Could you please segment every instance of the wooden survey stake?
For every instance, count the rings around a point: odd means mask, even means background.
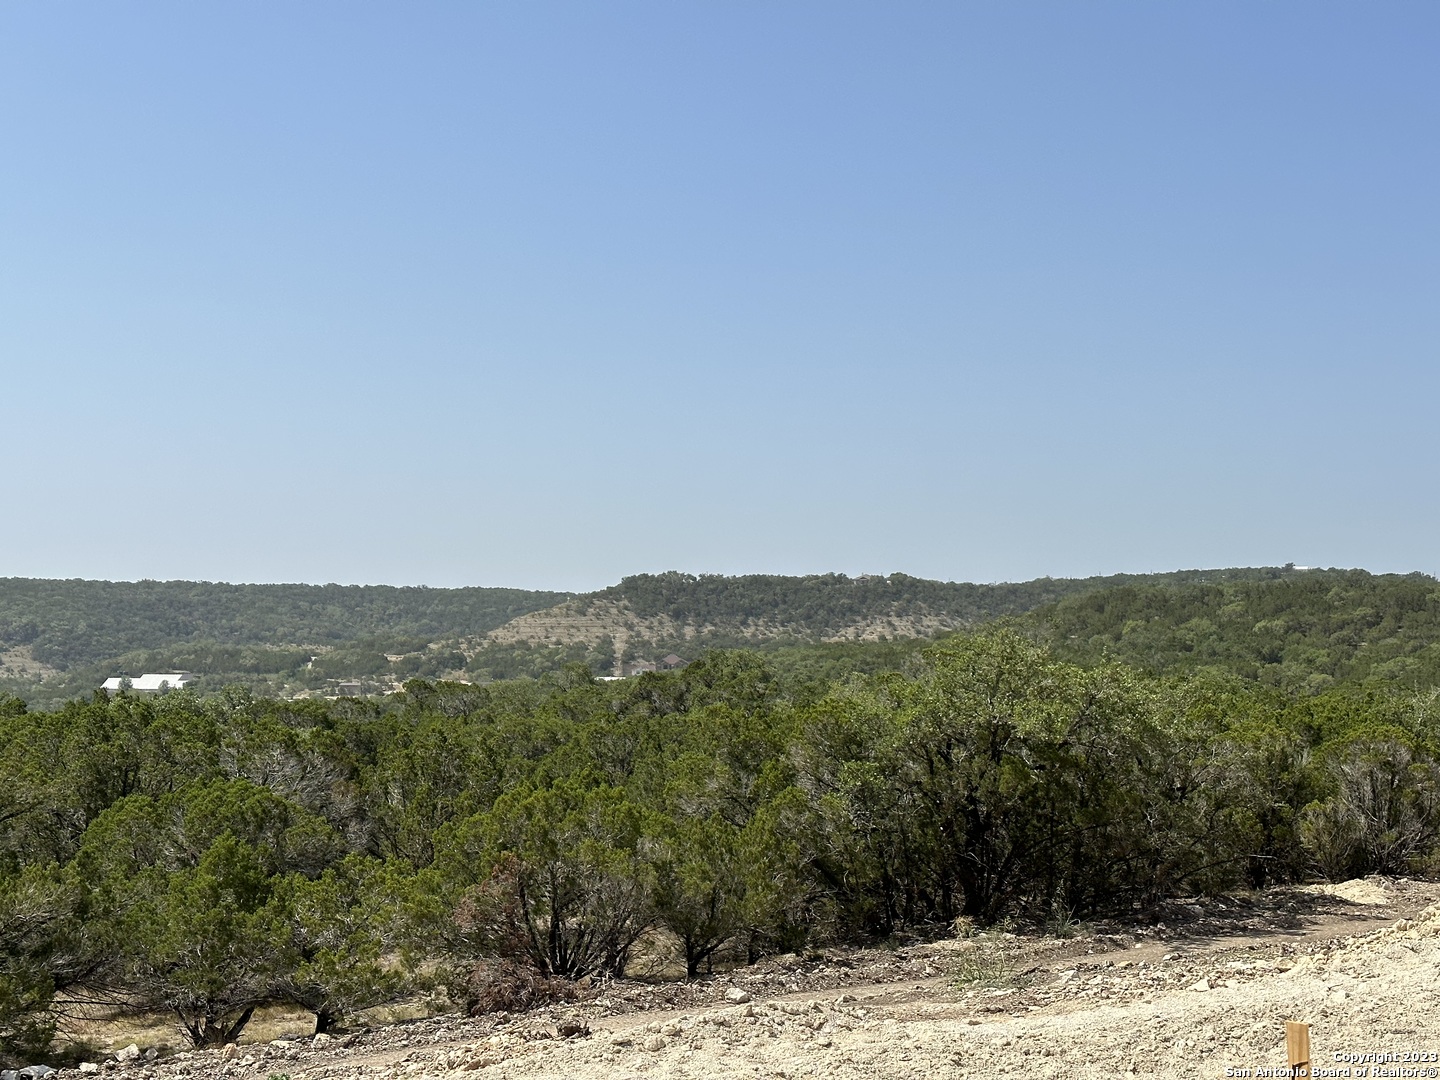
[[[1286,1021],[1286,1042],[1288,1062],[1294,1077],[1308,1077],[1310,1073],[1310,1028],[1308,1024]]]

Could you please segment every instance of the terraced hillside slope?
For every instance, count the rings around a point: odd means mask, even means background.
[[[1417,687],[1440,685],[1440,584],[1427,575],[1373,575],[1363,571],[1238,568],[991,584],[938,582],[908,576],[636,575],[590,595],[518,590],[0,579],[0,690],[47,709],[70,697],[89,694],[105,677],[180,670],[197,673],[202,693],[236,682],[266,696],[367,694],[393,690],[410,678],[484,681],[544,675],[578,663],[597,675],[633,674],[672,655],[688,662],[715,648],[763,649],[783,676],[816,682],[859,672],[899,669],[924,641],[1008,618],[1082,664],[1113,658],[1156,672],[1217,670],[1304,693],[1375,678]]]
[[[552,608],[523,615],[479,638],[463,643],[473,669],[503,675],[519,656],[586,662],[619,672],[632,662],[657,660],[670,653],[689,659],[710,648],[778,648],[800,644],[853,643],[924,639],[977,626],[1001,617],[1022,615],[1069,597],[1129,586],[1162,590],[1186,586],[1279,580],[1301,572],[1285,568],[1233,568],[1070,579],[1043,578],[1021,583],[981,584],[931,581],[898,573],[855,577],[837,574],[790,577],[770,575],[723,576],[678,573],[634,576],[597,593],[570,598]]]

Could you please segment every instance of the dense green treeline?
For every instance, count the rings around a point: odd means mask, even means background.
[[[795,697],[808,698],[828,691],[831,686],[855,675],[873,675],[907,671],[934,641],[914,638],[884,641],[838,642],[815,644],[784,644],[765,650],[765,662]]]
[[[786,653],[785,667],[831,676],[893,667],[917,636],[1012,619],[1060,642],[1069,655],[1087,662],[1112,653],[1152,671],[1217,668],[1295,688],[1307,680],[1312,689],[1364,676],[1383,659],[1399,661],[1379,673],[1419,685],[1436,671],[1432,658],[1412,656],[1433,631],[1433,616],[1399,594],[1424,590],[1433,579],[1285,568],[1243,568],[986,585],[930,581],[905,576],[638,575],[556,611],[558,621],[598,610],[628,642],[618,658],[611,638],[562,646],[543,639],[485,643],[482,635],[513,618],[552,606],[567,594],[501,590],[0,579],[0,692],[23,697],[37,707],[53,707],[113,675],[182,669],[200,675],[204,692],[235,682],[268,697],[335,691],[338,682],[362,680],[368,693],[413,677],[485,680],[538,677],[578,662],[600,675],[611,673],[616,659],[627,662],[677,653],[689,660],[715,649],[755,648]],[[1290,605],[1333,592],[1327,607],[1285,622]],[[1375,654],[1332,662],[1327,653],[1344,646],[1348,634]],[[823,640],[861,630],[882,640],[838,649]],[[637,634],[634,620],[662,616],[675,620],[672,629]]]
[[[48,713],[0,703],[0,1055],[38,1054],[50,1035],[54,1003],[76,995],[169,1012],[196,1045],[233,1039],[259,1005],[283,1000],[313,1011],[320,1030],[432,980],[464,1008],[508,1007],[585,976],[622,977],[637,949],[668,949],[691,976],[710,964],[836,940],[871,939],[902,931],[939,932],[955,919],[1035,921],[1131,912],[1164,898],[1312,877],[1431,871],[1440,850],[1440,737],[1435,696],[1375,686],[1299,695],[1231,676],[1157,677],[1114,662],[1080,667],[1011,630],[950,639],[903,658],[904,670],[817,684],[780,676],[761,653],[714,653],[680,671],[602,684],[577,664],[549,678],[474,685],[417,681],[385,701],[277,702],[245,693],[94,696]]]
[[[498,588],[453,588],[279,584],[234,584],[175,581],[125,582],[0,578],[0,647],[26,645],[36,660],[60,669],[108,661],[125,654],[197,642],[265,646],[330,645],[367,637],[421,637],[423,641],[482,634],[517,616],[555,605],[570,594]]]
[[[1207,674],[1233,676],[1302,695],[1345,686],[1401,687],[1419,691],[1440,687],[1440,582],[1425,574],[1373,575],[1363,571],[1281,571],[1262,577],[1237,576],[1228,580],[1123,583],[1073,595],[1017,616],[995,620],[1053,648],[1057,656],[1088,667],[1114,660],[1153,674]],[[874,642],[809,643],[773,642],[763,644],[770,665],[788,681],[833,680],[852,672],[900,671],[929,644],[916,638]]]
[[[1071,595],[1139,583],[1162,588],[1197,582],[1276,579],[1295,572],[1279,568],[1241,568],[1071,579],[1043,578],[1021,583],[981,584],[933,581],[898,573],[851,578],[842,574],[795,576],[765,575],[695,575],[675,572],[627,577],[620,584],[591,595],[597,599],[623,599],[637,616],[665,615],[685,624],[733,631],[760,622],[784,628],[795,640],[813,640],[834,634],[864,620],[884,617],[947,616],[967,626],[1028,612]]]
[[[1089,664],[1109,657],[1157,674],[1218,670],[1292,691],[1312,693],[1338,684],[1374,682],[1417,689],[1440,686],[1440,582],[1425,574],[1374,575],[1361,571],[1311,571],[1265,582],[1245,581],[1184,585],[1168,589],[1136,584],[1068,598],[1036,613],[1026,623],[1052,641],[1061,655]]]

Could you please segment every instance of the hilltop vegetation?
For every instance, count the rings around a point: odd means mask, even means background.
[[[617,585],[515,620],[474,645],[467,670],[476,676],[496,678],[584,661],[599,674],[636,659],[655,659],[671,652],[691,658],[713,649],[755,648],[787,651],[799,668],[832,674],[852,660],[857,671],[872,671],[905,651],[878,644],[875,650],[828,648],[803,656],[803,646],[852,642],[887,643],[930,639],[1002,618],[1018,616],[1065,597],[1140,583],[1163,589],[1196,583],[1278,579],[1296,571],[1280,568],[1239,568],[1071,579],[1044,578],[1022,583],[980,584],[931,581],[898,574],[852,578],[839,574],[792,577],[769,575],[724,576],[671,573],[628,577]]]
[[[1418,689],[1440,686],[1440,582],[1425,574],[1373,575],[1360,571],[1327,571],[1290,575],[1269,581],[1237,580],[1162,588],[1136,583],[1069,598],[1035,612],[1026,623],[1053,643],[1060,655],[1089,665],[1110,657],[1157,674],[1213,670],[1298,692],[1315,692],[1338,683],[1380,683]]]
[[[1240,568],[989,585],[929,581],[906,576],[639,575],[585,596],[512,590],[315,586],[240,586],[171,582],[112,583],[0,580],[0,689],[47,708],[91,690],[106,676],[168,670],[195,671],[205,693],[236,683],[266,697],[334,693],[342,682],[373,694],[417,677],[485,681],[541,677],[575,663],[603,676],[673,652],[690,661],[718,649],[761,649],[786,683],[822,685],[846,675],[902,670],[927,642],[996,622],[1008,623],[1084,666],[1114,658],[1151,673],[1219,671],[1299,693],[1378,680],[1418,689],[1440,684],[1440,587],[1427,575],[1372,575],[1361,571]]]
[[[297,680],[311,656],[338,648],[346,662],[326,661],[342,677],[366,674],[378,665],[388,671],[383,654],[421,651],[432,641],[486,633],[519,615],[553,606],[569,594],[497,588],[436,589],[417,587],[314,585],[245,585],[176,581],[121,582],[0,578],[0,659],[10,660],[10,679],[0,670],[0,688],[34,701],[52,703],[89,690],[110,674],[138,674],[145,670],[190,670],[215,676],[215,688],[227,681],[248,682],[257,689],[275,689],[286,680],[255,679],[265,675],[288,675]]]
[[[1071,595],[1137,584],[1163,588],[1201,582],[1272,579],[1286,574],[1284,570],[1267,568],[1181,571],[1149,575],[1117,575],[1077,579],[1042,578],[1022,583],[980,584],[932,581],[898,573],[850,578],[840,573],[797,577],[766,575],[727,576],[671,573],[626,577],[620,584],[579,599],[576,605],[582,612],[593,601],[620,600],[639,618],[663,615],[691,627],[739,628],[774,625],[796,639],[830,640],[872,620],[942,617],[956,628],[1028,612]]]
[[[989,586],[931,582],[899,575],[854,579],[828,574],[803,578],[691,576],[673,573],[627,578],[618,586],[578,599],[564,593],[482,588],[441,589],[376,586],[242,585],[196,582],[0,579],[0,689],[47,707],[89,690],[106,677],[152,670],[189,670],[202,676],[202,690],[240,683],[261,694],[286,695],[330,689],[343,679],[379,689],[411,677],[461,676],[480,680],[538,676],[577,661],[605,674],[621,661],[680,648],[691,658],[708,648],[823,640],[838,633],[891,637],[927,637],[999,615],[1020,612],[1052,598],[1134,577]],[[1152,580],[1217,580],[1269,571],[1221,571],[1162,575]],[[634,624],[653,620],[663,615],[658,631],[634,633]],[[601,612],[612,620],[589,618],[585,614]]]
[[[630,577],[619,585],[515,621],[491,635],[492,641],[470,654],[469,671],[537,674],[579,661],[599,672],[611,650],[624,659],[662,656],[670,650],[693,658],[711,648],[751,648],[766,651],[772,668],[789,683],[825,683],[852,673],[900,671],[933,639],[996,622],[1008,624],[1074,662],[1091,667],[1112,658],[1155,674],[1209,672],[1232,675],[1296,693],[1315,693],[1337,685],[1395,684],[1417,690],[1440,685],[1440,583],[1426,574],[1373,575],[1363,571],[1261,568],[1034,582],[986,586],[933,582],[903,576],[850,579],[843,576],[725,578],[676,574]],[[523,626],[531,637],[514,637]]]
[[[368,637],[437,637],[484,633],[521,614],[551,606],[569,594],[497,588],[438,589],[413,587],[280,584],[243,585],[177,581],[123,582],[0,578],[0,644],[27,646],[37,661],[62,669],[97,662],[142,649],[156,649],[202,641],[230,645],[326,645]]]

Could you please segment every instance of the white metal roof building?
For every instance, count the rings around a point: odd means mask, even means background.
[[[174,672],[170,673],[149,673],[136,677],[111,677],[102,684],[102,689],[112,692],[122,690],[122,683],[128,683],[128,689],[140,693],[159,693],[174,689],[182,689],[194,683],[198,678],[189,672]]]

